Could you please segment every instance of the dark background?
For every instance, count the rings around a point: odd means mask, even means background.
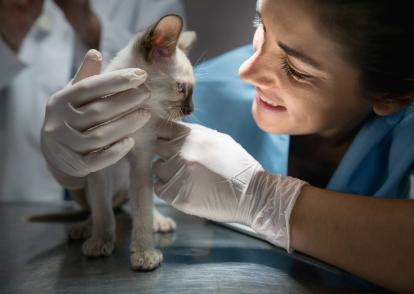
[[[197,41],[190,54],[190,58],[193,63],[204,61],[221,53],[246,44],[251,43],[254,31],[253,24],[253,19],[255,15],[256,5],[256,0],[184,0],[186,9],[187,29],[196,31],[198,37]]]

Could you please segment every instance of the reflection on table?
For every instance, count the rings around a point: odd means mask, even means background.
[[[274,247],[267,243],[196,217],[183,214],[168,206],[161,206],[160,211],[176,220],[179,229],[174,233],[166,234],[156,234],[157,245],[164,252],[164,263],[158,270],[145,273],[134,272],[130,269],[128,248],[130,239],[131,219],[127,213],[117,213],[117,237],[116,246],[112,256],[104,258],[85,258],[81,252],[81,242],[71,242],[66,238],[70,224],[42,223],[30,223],[26,221],[27,217],[35,214],[65,210],[63,206],[55,205],[25,204],[0,204],[0,293],[42,293],[46,292],[83,293],[256,293],[307,293],[370,289],[375,289],[372,285],[334,268],[298,254],[289,255],[282,250]]]

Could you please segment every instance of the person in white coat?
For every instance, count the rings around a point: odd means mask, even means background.
[[[38,0],[34,1],[18,0],[0,0],[0,151],[0,201],[62,201],[63,190],[50,173],[40,149],[40,132],[45,113],[46,101],[52,94],[66,85],[86,52],[91,48],[97,48],[102,52],[104,64],[109,62],[112,57],[136,34],[165,14],[174,13],[184,16],[184,9],[180,0],[125,0],[121,1],[83,0],[70,1],[54,0]]]

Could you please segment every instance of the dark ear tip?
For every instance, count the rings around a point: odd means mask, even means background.
[[[179,15],[175,14],[168,14],[166,15],[165,15],[159,19],[158,24],[159,24],[164,21],[178,21],[180,26],[180,31],[182,30],[184,21],[183,22],[183,18]]]
[[[164,57],[169,57],[173,55],[176,49],[177,43],[182,31],[183,27],[183,19],[181,16],[174,14],[169,14],[162,17],[147,30],[142,39],[142,43],[141,47],[145,55],[145,59],[150,63],[155,52]]]
[[[163,16],[159,19],[161,20],[168,17],[176,18],[178,19],[182,22],[183,22],[183,18],[179,15],[177,14],[168,14]]]

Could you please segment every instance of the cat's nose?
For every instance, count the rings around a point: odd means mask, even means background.
[[[184,103],[184,105],[182,105],[182,109],[181,110],[184,116],[185,115],[189,115],[194,111],[194,107],[191,99],[187,99]]]
[[[194,110],[193,108],[187,107],[183,107],[182,109],[182,113],[185,115],[190,115]]]

